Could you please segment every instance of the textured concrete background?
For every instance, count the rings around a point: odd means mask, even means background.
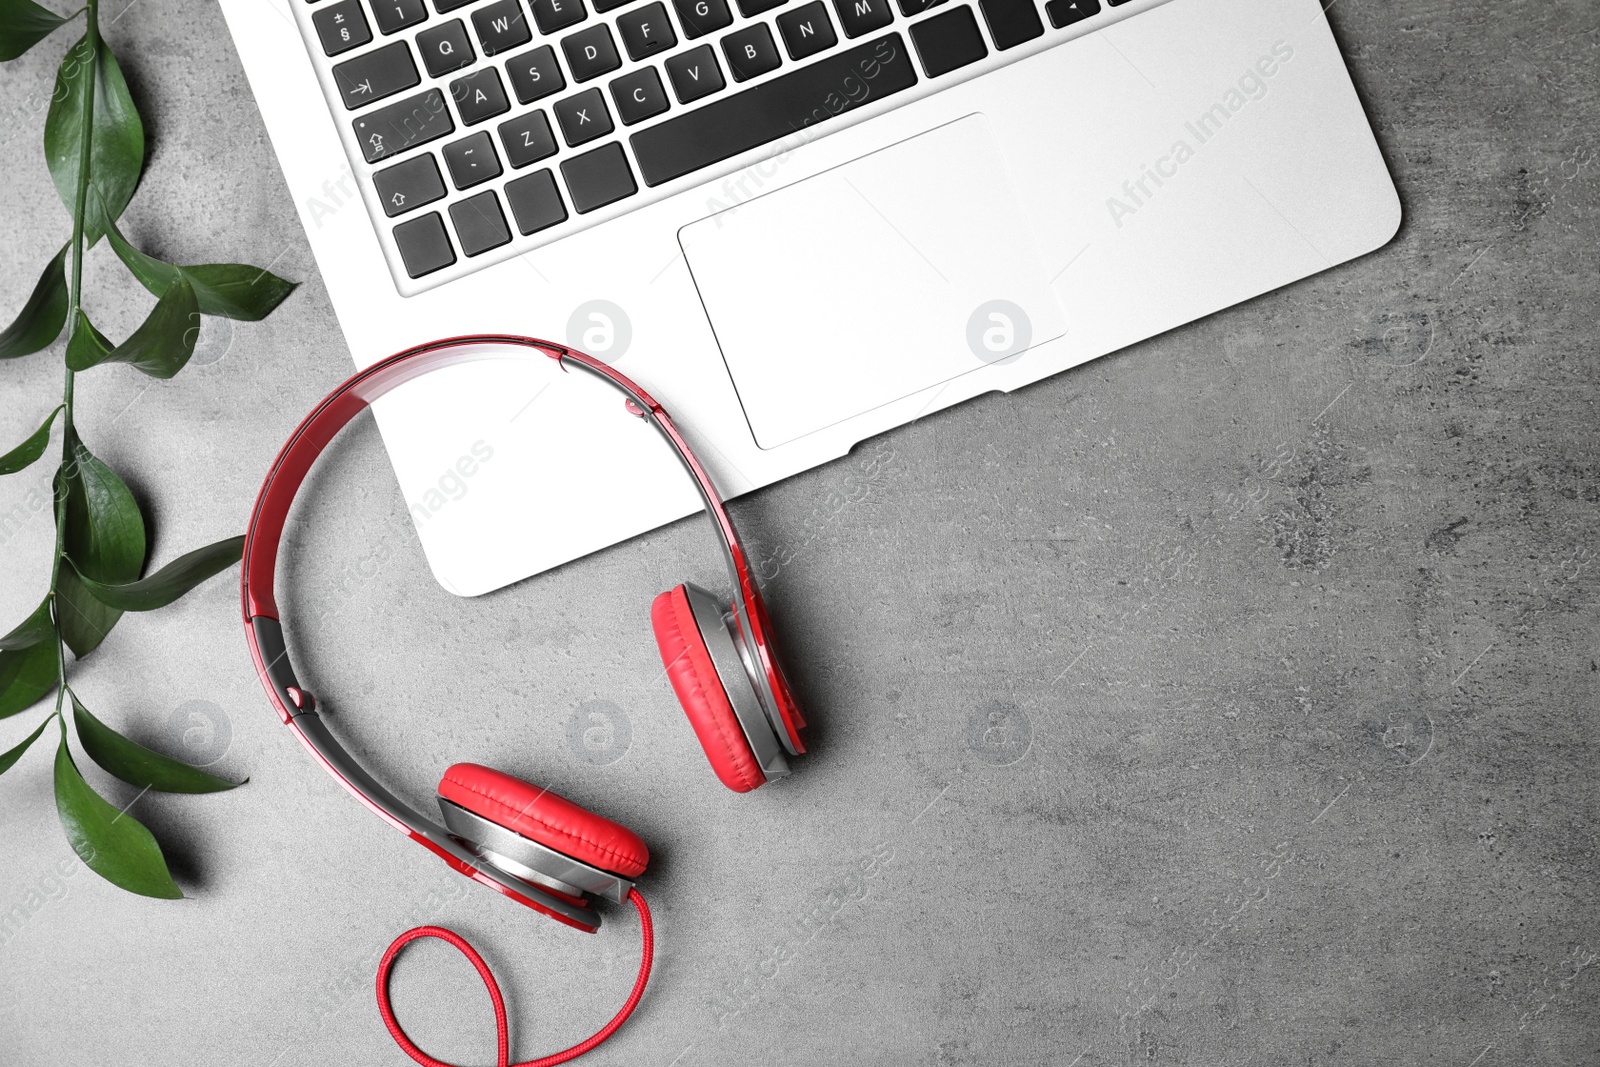
[[[658,916],[659,970],[639,1014],[593,1063],[1441,1064],[1588,1064],[1600,1059],[1600,932],[1595,859],[1600,434],[1596,434],[1600,11],[1589,1],[1489,3],[1336,1],[1330,14],[1407,206],[1402,234],[1381,252],[1007,398],[991,396],[864,444],[853,457],[738,502],[736,517],[779,566],[768,595],[815,723],[815,753],[783,786],[736,798],[713,781],[663,678],[647,630],[649,598],[680,579],[720,580],[705,532],[684,523],[490,598],[456,601],[429,578],[375,432],[361,428],[316,479],[290,543],[306,674],[375,771],[422,804],[448,761],[475,758],[546,784],[637,828],[658,857],[644,887]],[[595,939],[549,924],[463,881],[341,794],[276,723],[251,676],[228,578],[155,615],[128,618],[77,674],[79,692],[105,719],[170,752],[205,750],[250,784],[218,797],[143,796],[132,809],[166,845],[190,899],[162,904],[119,893],[76,864],[56,824],[44,745],[0,780],[5,825],[0,907],[31,912],[0,948],[0,1058],[6,1063],[398,1064],[369,991],[376,956],[404,926],[436,920],[473,938],[505,984],[519,1059],[565,1047],[615,1010],[637,965],[636,923],[619,910]],[[241,530],[259,477],[290,426],[351,367],[219,14],[200,0],[107,0],[109,28],[152,132],[151,163],[125,228],[157,254],[266,263],[306,284],[265,324],[212,327],[201,364],[169,384],[110,367],[80,380],[83,434],[141,494],[155,525],[154,560]],[[37,111],[65,38],[4,69],[0,310],[8,318],[68,226],[43,169]],[[490,1010],[464,960],[426,944],[401,964],[396,1007],[425,1049],[461,1063],[492,1058]],[[0,603],[7,625],[37,602],[51,536],[42,466],[0,483],[0,511],[22,519],[4,540]],[[1,366],[0,442],[19,438],[58,395],[58,356]],[[110,267],[92,273],[89,305],[108,334],[129,331],[150,300]],[[38,712],[0,723],[0,747],[22,738]],[[120,803],[134,794],[88,771]]]

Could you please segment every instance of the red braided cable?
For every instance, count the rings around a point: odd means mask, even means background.
[[[489,992],[495,1014],[497,1038],[496,1067],[554,1067],[583,1055],[607,1040],[627,1019],[638,1005],[648,980],[653,958],[653,931],[650,912],[644,899],[636,889],[631,889],[628,898],[639,913],[642,937],[642,958],[638,976],[629,996],[619,1012],[597,1033],[564,1051],[514,1065],[510,1064],[507,1016],[501,991],[487,964],[465,939],[445,928],[434,926],[417,927],[402,934],[391,944],[379,964],[376,986],[378,1005],[384,1022],[392,1037],[405,1053],[424,1067],[457,1067],[427,1055],[406,1035],[395,1016],[390,1003],[388,985],[391,970],[401,950],[412,941],[427,937],[443,940],[461,951],[476,969]]]

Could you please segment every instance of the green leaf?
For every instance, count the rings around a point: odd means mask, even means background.
[[[46,161],[57,189],[69,212],[75,211],[80,155],[84,96],[93,71],[94,87],[90,179],[94,192],[86,199],[84,227],[86,247],[92,245],[105,231],[107,219],[119,217],[135,191],[144,162],[145,139],[142,124],[114,54],[103,41],[93,57],[86,39],[80,39],[63,58],[45,125],[44,137]]]
[[[113,250],[139,282],[152,293],[158,296],[164,294],[178,276],[178,268],[154,257],[147,255],[127,241],[115,223],[111,222],[107,229],[107,235]]]
[[[107,230],[113,249],[134,276],[152,293],[162,296],[179,276],[185,278],[193,288],[200,313],[247,321],[258,321],[275,309],[296,287],[296,283],[289,282],[263,269],[241,264],[209,264],[193,266],[174,266],[146,254],[133,246],[113,224]]]
[[[179,557],[153,573],[135,582],[123,584],[105,584],[84,578],[84,585],[103,604],[125,611],[146,611],[164,607],[178,599],[202,582],[233,565],[241,559],[244,536],[236,536],[198,549]]]
[[[0,718],[9,717],[35,704],[54,689],[59,674],[54,642],[38,643],[25,649],[0,651]]]
[[[76,372],[96,365],[107,360],[116,346],[95,328],[81,308],[77,313],[73,329],[70,331],[65,353],[66,365]]]
[[[292,293],[298,284],[286,280],[264,269],[242,264],[204,264],[177,268],[193,287],[202,313],[244,321],[257,321],[264,318]]]
[[[12,474],[24,469],[39,459],[48,444],[51,425],[55,417],[62,410],[62,406],[57,406],[47,417],[38,429],[20,444],[0,457],[0,475]]]
[[[32,647],[54,635],[54,628],[50,613],[50,605],[48,595],[37,609],[15,628],[0,638],[0,650],[19,650]]]
[[[4,753],[0,755],[0,775],[16,764],[29,747],[36,741],[50,723],[51,719],[47,717],[33,732],[20,743]]]
[[[106,583],[123,583],[136,578],[144,562],[146,547],[143,519],[134,498],[121,479],[86,447],[74,428],[67,445],[68,467],[62,472],[67,481],[65,548],[84,575]]]
[[[172,879],[159,846],[144,824],[104,800],[89,786],[75,766],[63,735],[55,759],[55,796],[59,816],[68,839],[80,859],[95,872],[121,888],[142,895],[167,899],[178,899],[184,895]]]
[[[92,347],[87,343],[76,351],[70,343],[67,354],[67,367],[77,373],[106,362],[125,362],[154,377],[168,379],[176,375],[191,358],[199,334],[200,315],[194,291],[185,277],[180,274],[168,288],[144,322],[125,342],[113,348],[96,332],[97,344]]]
[[[75,566],[62,568],[58,579],[56,611],[63,639],[80,658],[96,647],[122,614],[96,600],[78,577],[79,572],[95,581],[115,585],[136,580],[142,568],[146,550],[144,523],[138,505],[122,480],[84,445],[74,429],[67,442],[68,463],[58,475],[57,491],[65,496],[64,550]]]
[[[42,350],[55,341],[66,321],[69,295],[64,265],[68,249],[64,246],[47,265],[29,298],[14,321],[0,335],[0,359],[16,358]],[[2,5],[9,0],[0,0]]]
[[[58,576],[56,602],[62,639],[80,660],[101,644],[123,613],[104,604],[94,597],[75,570],[64,566]]]
[[[79,740],[87,754],[105,770],[129,784],[165,792],[186,793],[210,793],[234,788],[238,783],[228,781],[146,748],[105,725],[88,711],[69,688]]]
[[[9,61],[17,58],[73,16],[62,17],[28,0],[0,0],[0,61]]]

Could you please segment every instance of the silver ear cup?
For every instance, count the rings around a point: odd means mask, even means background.
[[[584,863],[505,828],[441,797],[437,797],[446,827],[454,838],[483,860],[516,877],[573,897],[595,894],[619,903],[625,900],[634,883]]]
[[[714,594],[692,583],[685,583],[684,588],[697,627],[747,742],[767,780],[788,776],[790,771],[778,731],[752,679],[753,664],[743,648],[743,641],[733,614]]]
[[[725,624],[733,640],[740,659],[770,726],[788,755],[799,755],[802,751],[792,738],[784,721],[766,674],[758,664],[746,641],[745,633],[736,606],[724,616]],[[776,671],[783,679],[784,687],[790,688],[781,660],[769,646],[768,654]]]

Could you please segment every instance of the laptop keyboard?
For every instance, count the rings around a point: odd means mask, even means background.
[[[823,131],[841,115],[889,97],[915,98],[960,79],[963,69],[1014,49],[1105,14],[1125,0],[1016,0],[364,0],[305,0],[300,20],[336,120],[350,131],[354,170],[383,212],[376,223],[402,292],[412,293],[615,216],[716,174],[716,166],[766,145],[774,155]]]

